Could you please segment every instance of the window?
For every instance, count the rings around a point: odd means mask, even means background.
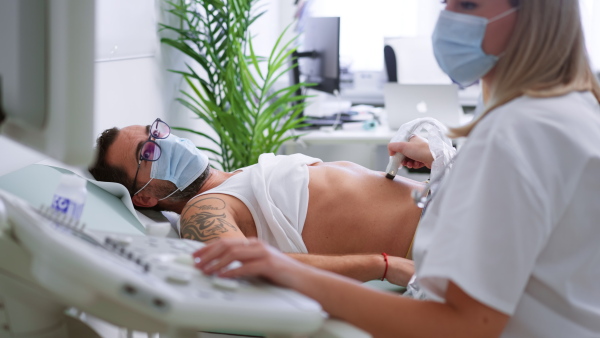
[[[422,36],[425,40],[430,38],[439,10],[444,7],[437,1],[410,0],[315,0],[310,2],[308,9],[311,16],[341,16],[340,51],[341,67],[348,67],[354,71],[379,71],[384,69],[383,58],[384,37],[413,37]]]
[[[310,15],[317,16],[341,16],[341,31],[340,50],[342,67],[349,67],[351,71],[378,71],[384,69],[383,60],[383,37],[421,37],[429,40],[439,13],[443,6],[439,1],[427,0],[311,0],[307,9]],[[600,0],[580,0],[583,26],[592,66],[595,70],[600,71]]]
[[[596,71],[600,72],[600,1],[596,0],[580,0],[582,23],[589,55],[592,66]]]

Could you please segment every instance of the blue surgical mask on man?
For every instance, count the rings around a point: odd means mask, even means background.
[[[464,87],[474,84],[478,80],[486,74],[496,65],[500,56],[486,54],[482,48],[482,44],[488,24],[501,19],[517,10],[517,8],[513,8],[489,20],[483,17],[443,10],[441,12],[432,36],[434,54],[441,69],[455,82]]]
[[[156,140],[161,149],[161,157],[156,161],[152,162],[150,176],[151,178],[136,194],[142,190],[154,179],[167,180],[176,185],[177,189],[167,196],[159,199],[159,201],[168,198],[176,192],[183,190],[195,181],[206,169],[209,164],[209,158],[201,151],[189,140],[170,134],[167,138]]]

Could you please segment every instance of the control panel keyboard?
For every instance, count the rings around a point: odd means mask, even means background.
[[[194,267],[193,253],[203,247],[205,243],[184,239],[178,239],[147,236],[131,236],[95,231],[87,231],[87,233],[102,243],[105,247],[137,267],[146,273],[151,273],[169,283],[179,287],[200,282],[198,281],[204,279],[210,283],[200,283],[204,285],[210,285],[218,295],[219,290],[228,291],[235,291],[242,285],[254,285],[262,283],[256,280],[222,278],[212,275],[205,275],[199,270]],[[230,263],[229,269],[239,266],[239,262]],[[206,291],[201,293],[205,295]]]
[[[48,208],[34,209],[26,202],[0,189],[0,229],[10,227],[19,244],[32,256],[31,270],[38,283],[67,305],[72,306],[118,325],[127,327],[135,317],[136,329],[151,332],[178,329],[205,331],[250,332],[261,334],[294,335],[313,333],[321,327],[327,316],[317,302],[292,290],[278,287],[258,279],[227,279],[205,274],[195,268],[191,254],[205,245],[191,240],[146,236],[135,236],[89,230],[82,225],[61,215]],[[234,262],[228,268],[234,268],[240,262]]]

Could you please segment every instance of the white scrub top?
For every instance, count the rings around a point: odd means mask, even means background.
[[[600,337],[600,105],[589,92],[575,92],[561,97],[537,98],[521,97],[493,111],[477,125],[460,151],[453,169],[447,176],[426,212],[417,231],[413,252],[419,284],[431,298],[443,300],[449,280],[473,298],[511,317],[502,337]]]

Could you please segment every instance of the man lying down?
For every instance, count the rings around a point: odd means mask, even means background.
[[[179,229],[182,238],[201,241],[230,237],[257,237],[303,262],[363,281],[385,278],[392,283],[406,285],[413,272],[412,261],[405,258],[409,251],[421,213],[412,201],[410,194],[412,188],[422,188],[422,183],[399,177],[389,181],[382,172],[376,172],[350,162],[326,162],[300,154],[285,156],[262,154],[257,164],[230,172],[224,172],[210,167],[208,157],[190,141],[173,135],[166,123],[158,119],[150,126],[131,126],[121,129],[114,128],[104,131],[97,140],[98,159],[89,172],[98,180],[120,183],[129,189],[134,205],[138,207],[172,211],[180,214]],[[387,264],[382,253],[390,254]]]

